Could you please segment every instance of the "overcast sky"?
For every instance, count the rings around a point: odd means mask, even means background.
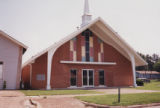
[[[64,37],[75,31],[77,26],[81,25],[81,18],[83,11],[84,4],[84,0],[0,0],[0,29],[2,30],[14,38],[22,42],[29,47],[27,51],[24,56],[24,62],[32,56],[53,44]],[[137,51],[146,54],[151,54],[156,53],[160,54],[160,0],[89,0],[90,8],[92,14],[94,19],[100,16],[125,40]]]

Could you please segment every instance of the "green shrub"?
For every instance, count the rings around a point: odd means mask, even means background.
[[[160,71],[160,61],[154,64],[154,70],[158,71],[159,73]]]
[[[137,79],[136,82],[138,86],[144,86],[144,83],[141,79]]]
[[[6,89],[6,81],[4,81],[3,84],[3,89]]]

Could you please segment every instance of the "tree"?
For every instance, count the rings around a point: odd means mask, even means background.
[[[146,57],[146,61],[148,64],[148,70],[153,71],[153,69],[154,61],[153,61],[151,56],[147,54]]]
[[[154,64],[154,70],[158,71],[159,73],[160,71],[160,61]]]
[[[159,58],[160,59],[159,55],[154,53],[152,56],[152,59],[155,63],[158,62]]]
[[[148,71],[152,71],[155,70],[154,65],[156,63],[159,61],[160,61],[160,56],[157,54],[150,55],[148,54],[146,55],[138,52],[139,55],[148,63],[147,68]],[[135,68],[137,69],[136,70],[142,71],[146,70],[146,67],[144,66],[139,66]]]
[[[146,70],[146,67],[144,66],[137,66],[136,69],[137,71],[141,71]],[[137,52],[142,58],[146,61],[146,56],[144,54]]]

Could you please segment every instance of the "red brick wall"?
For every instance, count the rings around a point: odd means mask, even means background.
[[[104,46],[104,52],[105,56],[104,57],[105,61],[107,61],[116,62],[117,64],[108,70],[107,74],[109,74],[108,76],[114,77],[113,78],[113,80],[111,80],[115,82],[112,82],[111,81],[107,83],[112,83],[111,86],[113,85],[116,86],[121,86],[126,85],[124,86],[132,85],[133,83],[132,71],[131,62],[122,55],[115,49],[111,46],[106,44]],[[108,73],[109,72],[111,73]]]
[[[34,63],[32,65],[32,81],[31,86],[32,84],[32,89],[35,89],[40,88],[38,89],[46,88],[47,82],[47,53],[45,53],[45,54],[36,59]],[[45,80],[43,81],[37,80],[36,77],[38,74],[44,74],[45,76]]]
[[[82,60],[81,53],[81,47],[78,47],[79,46],[81,46],[81,36],[79,35],[78,34],[77,38],[77,61],[81,61]]]
[[[115,49],[111,46],[107,44],[104,44],[104,54],[105,62],[114,62],[118,63],[116,65],[108,66],[90,65],[81,65],[65,64],[61,64],[60,61],[63,60],[69,61],[69,42],[67,42],[59,48],[57,50],[54,55],[52,63],[52,71],[51,84],[52,88],[65,88],[70,86],[70,70],[73,69],[77,69],[77,86],[81,87],[82,85],[82,69],[94,69],[94,82],[95,86],[98,86],[99,84],[98,70],[100,69],[104,69],[105,73],[105,82],[106,86],[130,86],[133,84],[132,71],[131,64],[129,60],[128,60]],[[99,47],[97,37],[98,36],[94,36],[94,61],[98,61],[98,53]],[[80,61],[81,61],[81,49],[80,45],[81,35],[78,35],[77,38],[77,60]]]
[[[23,83],[31,84],[30,83],[30,65],[26,65],[22,70],[21,78],[22,78]]]
[[[77,69],[77,86],[80,87],[82,86],[82,73],[80,69]],[[70,71],[69,69],[68,71]]]
[[[54,88],[65,88],[69,86],[70,84],[70,72],[66,71],[67,69],[68,71],[68,66],[64,64],[61,64],[60,61],[63,60],[69,60],[69,47],[70,49],[69,45],[70,45],[68,41],[67,43],[66,43],[59,48],[58,48],[53,57],[52,65],[51,78],[51,87]]]
[[[115,62],[118,64],[114,65],[107,65],[103,66],[97,65],[83,65],[63,64],[59,62],[62,60],[64,60],[69,61],[70,59],[70,51],[69,53],[70,44],[71,43],[67,42],[57,49],[53,57],[52,63],[51,76],[51,87],[54,88],[65,88],[70,87],[70,70],[72,69],[76,69],[77,71],[77,86],[80,87],[82,86],[82,69],[94,69],[94,85],[96,86],[100,85],[99,84],[98,78],[99,80],[98,74],[98,70],[103,69],[105,72],[105,82],[106,86],[111,86],[109,87],[118,86],[133,86],[132,70],[130,61],[128,60],[115,49],[111,46],[107,44],[104,44],[104,61],[107,62]],[[33,63],[32,68],[32,88],[46,88],[47,76],[47,53],[46,53],[35,60],[35,63]],[[97,36],[94,35],[94,61],[98,61],[98,53],[99,47],[98,43]],[[81,34],[77,36],[77,60],[80,61],[81,61],[81,46],[80,48],[81,42]],[[46,80],[44,81],[37,81],[36,79],[36,75],[39,74],[43,74],[41,73],[45,74],[46,78]]]
[[[98,39],[97,36],[96,37],[93,33],[93,41],[94,53],[94,61],[98,61],[98,52],[100,47],[97,40]]]

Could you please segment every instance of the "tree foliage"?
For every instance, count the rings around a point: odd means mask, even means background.
[[[138,54],[149,64],[146,66],[140,66],[136,67],[136,70],[143,71],[143,70],[154,71],[158,71],[156,70],[160,68],[159,62],[160,64],[160,56],[157,54],[152,54],[154,55],[145,54],[147,55],[138,52]]]
[[[160,72],[160,62],[158,62],[154,64],[154,68],[156,72],[157,71]]]

